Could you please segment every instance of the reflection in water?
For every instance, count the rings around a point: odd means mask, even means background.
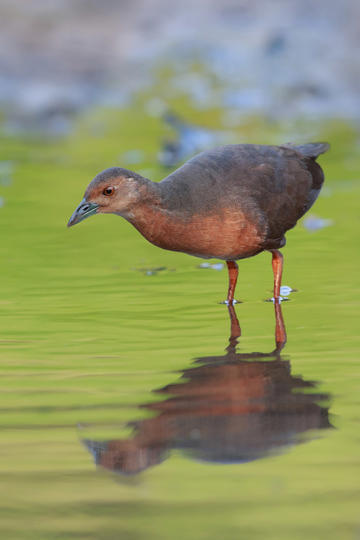
[[[155,417],[131,423],[134,435],[127,439],[117,439],[101,442],[87,439],[83,441],[94,457],[96,464],[119,473],[134,474],[159,463],[168,457],[171,450],[182,450],[194,458],[219,463],[239,463],[255,460],[288,446],[304,441],[304,433],[311,430],[331,427],[328,416],[328,408],[321,404],[321,400],[328,399],[328,395],[301,390],[315,388],[314,383],[292,375],[289,362],[281,358],[280,353],[286,342],[286,334],[280,305],[277,301],[274,306],[276,322],[275,337],[276,345],[275,350],[269,353],[236,353],[236,347],[241,331],[233,306],[228,306],[231,324],[231,334],[225,355],[198,358],[196,367],[184,370],[179,382],[156,390],[168,399],[140,406],[157,413]]]

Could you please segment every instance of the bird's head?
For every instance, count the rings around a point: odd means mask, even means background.
[[[84,197],[72,215],[68,223],[68,227],[72,226],[89,217],[98,213],[114,213],[122,216],[126,218],[131,215],[131,208],[141,199],[141,181],[146,181],[142,177],[131,171],[124,169],[115,167],[106,170],[98,174],[90,183],[85,192]]]

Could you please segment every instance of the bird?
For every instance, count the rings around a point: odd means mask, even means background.
[[[68,222],[70,227],[95,214],[110,213],[123,217],[135,227],[149,242],[163,249],[180,252],[206,259],[215,258],[226,261],[229,280],[226,304],[233,304],[238,274],[238,260],[254,256],[264,251],[271,252],[274,281],[274,300],[281,299],[280,290],[283,266],[283,254],[278,250],[286,245],[285,233],[296,225],[297,221],[309,210],[316,200],[324,181],[324,172],[315,159],[329,149],[329,143],[316,142],[298,145],[287,143],[280,146],[270,145],[238,144],[219,146],[196,155],[161,181],[154,182],[132,171],[118,167],[111,167],[99,173],[89,184],[82,200]]]

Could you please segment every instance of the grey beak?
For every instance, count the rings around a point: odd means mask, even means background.
[[[107,448],[108,445],[106,441],[100,442],[87,439],[83,439],[82,441],[85,446],[92,455],[96,464],[99,464],[101,457],[104,452],[106,452]]]
[[[91,216],[97,213],[98,208],[98,204],[88,202],[84,199],[83,199],[72,215],[67,225],[69,227],[70,227]]]

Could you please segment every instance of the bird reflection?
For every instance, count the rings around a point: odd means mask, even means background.
[[[328,407],[322,403],[330,396],[315,391],[316,384],[291,374],[290,362],[281,358],[281,351],[286,342],[286,333],[280,304],[277,299],[274,305],[276,325],[275,330],[275,349],[269,353],[237,353],[236,348],[241,332],[239,323],[233,306],[228,306],[231,326],[229,344],[224,355],[198,358],[194,367],[184,370],[179,382],[155,390],[166,399],[140,406],[156,413],[154,417],[130,423],[134,433],[127,439],[115,439],[106,441],[83,440],[85,445],[94,457],[96,464],[116,472],[126,474],[136,474],[165,460],[172,450],[180,450],[193,458],[216,463],[241,463],[255,460],[280,451],[289,446],[306,441],[306,432],[331,427],[328,415]]]

